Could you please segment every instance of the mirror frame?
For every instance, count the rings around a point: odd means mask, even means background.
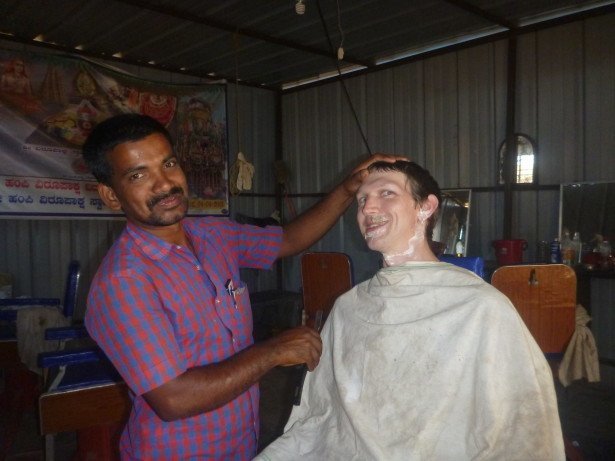
[[[446,243],[446,240],[443,241],[441,235],[444,216],[444,205],[448,197],[460,206],[466,209],[464,222],[458,221],[463,225],[464,233],[462,237],[463,251],[460,256],[467,256],[467,251],[469,239],[468,239],[470,223],[470,218],[472,195],[472,189],[458,188],[460,189],[441,189],[442,198],[442,202],[439,207],[439,213],[438,218],[434,227],[433,238],[434,242]],[[454,245],[459,239],[459,233],[460,225],[455,236],[455,242],[451,244],[447,244],[443,251],[444,254],[456,254]],[[458,216],[455,212],[453,216]]]
[[[603,221],[607,216],[615,216],[615,181],[575,181],[577,182],[564,183],[560,184],[559,207],[559,222],[558,229],[560,239],[565,226],[572,236],[578,230],[581,234],[581,238],[584,243],[588,243],[594,238],[595,234],[601,234],[606,240],[615,239],[615,219],[611,219],[612,223],[612,227],[608,229],[604,226],[611,223]],[[602,193],[601,197],[602,202],[596,204],[596,207],[585,213],[577,213],[576,225],[577,229],[570,228],[570,223],[564,223],[564,208],[572,205],[569,203],[564,203],[565,198],[565,190],[577,188],[580,190],[585,186],[591,186],[604,187],[604,191],[596,191]],[[602,222],[597,223],[593,226],[583,225],[579,224],[591,222],[591,218],[595,221],[602,218]],[[613,200],[609,201],[609,194],[613,195]],[[609,214],[609,203],[613,210]],[[583,199],[588,197],[589,192],[587,192],[585,197],[580,197]],[[589,228],[594,229],[588,231]]]

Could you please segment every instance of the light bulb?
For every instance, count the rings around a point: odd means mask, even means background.
[[[306,7],[302,0],[298,0],[295,6],[295,10],[296,14],[301,15],[303,15],[305,12]]]

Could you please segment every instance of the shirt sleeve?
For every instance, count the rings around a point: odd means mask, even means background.
[[[227,247],[233,250],[236,256],[239,267],[244,268],[269,269],[278,257],[282,244],[283,230],[281,226],[270,226],[262,227],[245,224],[241,224],[228,220],[218,221],[215,231],[218,238],[222,239],[227,244],[222,247]]]

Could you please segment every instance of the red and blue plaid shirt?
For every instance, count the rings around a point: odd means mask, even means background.
[[[240,280],[239,268],[269,268],[279,253],[283,231],[278,227],[262,228],[238,224],[223,218],[186,218],[182,224],[194,247],[196,256],[187,248],[170,244],[129,223],[103,260],[91,285],[85,320],[88,331],[111,360],[134,394],[132,412],[121,439],[120,448],[123,459],[163,460],[190,459],[210,459],[239,460],[250,459],[255,455],[258,430],[258,386],[254,385],[246,392],[224,406],[197,416],[171,422],[163,422],[143,399],[143,394],[173,379],[190,368],[222,361],[252,344],[252,316],[247,289]],[[234,298],[225,287],[230,279],[238,292]]]

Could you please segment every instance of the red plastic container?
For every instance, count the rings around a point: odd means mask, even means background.
[[[518,264],[522,262],[523,258],[523,252],[527,247],[527,241],[523,239],[504,239],[500,240],[495,240],[491,243],[495,250],[496,258],[498,264],[503,265]]]

